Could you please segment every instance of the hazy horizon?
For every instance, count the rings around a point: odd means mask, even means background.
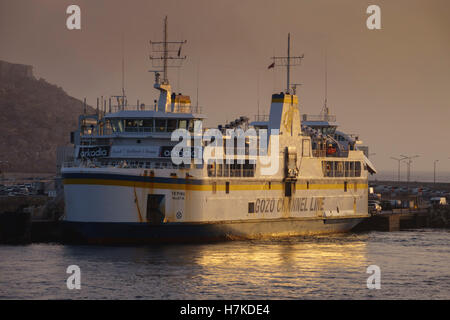
[[[328,74],[328,105],[345,132],[358,134],[370,149],[371,159],[379,171],[397,173],[397,162],[389,158],[401,154],[421,156],[413,161],[412,177],[415,171],[433,172],[433,160],[438,159],[438,173],[450,172],[449,128],[450,110],[450,2],[444,0],[354,1],[239,1],[215,2],[203,0],[158,2],[139,0],[125,2],[116,0],[104,1],[0,0],[0,35],[2,39],[0,60],[33,65],[35,75],[61,87],[69,94],[79,99],[87,98],[89,104],[95,105],[96,97],[118,94],[121,89],[122,34],[125,40],[125,86],[129,103],[135,104],[137,99],[149,106],[158,94],[153,88],[153,75],[147,71],[151,69],[149,40],[162,40],[163,16],[168,15],[170,40],[187,40],[182,53],[188,56],[183,68],[170,70],[169,75],[174,91],[190,95],[195,104],[198,82],[199,104],[208,118],[206,125],[214,126],[245,114],[253,120],[259,104],[261,113],[268,113],[271,94],[285,90],[285,69],[267,69],[273,55],[286,55],[287,33],[291,32],[292,54],[306,54],[302,65],[292,70],[291,83],[303,83],[298,92],[302,113],[319,114],[324,102],[325,51],[327,56]],[[69,31],[66,27],[66,9],[71,3],[81,6],[82,31]],[[372,3],[381,7],[381,30],[367,30],[366,25],[366,9]]]

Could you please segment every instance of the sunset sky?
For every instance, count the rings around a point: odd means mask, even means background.
[[[213,126],[246,115],[253,120],[257,110],[259,90],[260,113],[268,113],[271,94],[285,90],[285,68],[268,69],[273,55],[286,55],[287,33],[291,32],[292,54],[305,56],[302,65],[291,70],[291,83],[302,83],[299,94],[302,113],[318,114],[323,106],[325,81],[325,55],[328,62],[328,105],[344,131],[358,134],[374,155],[371,159],[379,170],[390,172],[397,168],[397,163],[389,158],[401,154],[421,156],[413,162],[413,170],[433,172],[433,160],[439,159],[438,170],[450,172],[450,0],[371,0],[292,0],[229,0],[225,1],[197,0],[182,1],[116,0],[79,1],[47,0],[0,0],[0,60],[33,65],[35,75],[60,86],[69,94],[80,99],[87,98],[89,104],[95,105],[96,97],[117,95],[121,90],[122,35],[125,43],[125,88],[129,102],[135,104],[137,99],[150,106],[158,93],[152,88],[154,75],[148,72],[152,67],[148,57],[150,53],[149,40],[162,41],[163,19],[167,14],[169,23],[169,40],[187,40],[182,53],[188,57],[182,69],[171,69],[169,75],[174,91],[190,95],[195,104],[198,82],[199,104],[208,117],[207,126]],[[81,31],[66,29],[66,9],[71,3],[81,6]],[[366,9],[371,3],[381,7],[381,30],[368,30],[366,26]]]

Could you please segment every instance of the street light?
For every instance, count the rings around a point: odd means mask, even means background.
[[[412,158],[413,159],[421,156],[419,155],[410,156],[400,155],[400,156],[404,158],[401,160],[408,160],[406,161],[407,165],[407,192],[409,197],[409,188],[410,174],[410,170],[412,162]]]
[[[438,160],[434,160],[434,184],[436,184],[436,163],[440,161]]]
[[[400,156],[403,158],[399,158],[391,157],[391,159],[398,161],[398,182],[400,182],[400,162],[403,160],[405,160],[405,157],[404,156]]]

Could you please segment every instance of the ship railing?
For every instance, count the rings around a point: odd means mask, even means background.
[[[175,128],[163,129],[156,127],[125,127],[123,131],[115,131],[109,128],[105,129],[102,131],[103,135],[122,134],[135,134],[160,133],[171,133],[177,129]],[[188,131],[193,132],[193,129]]]
[[[326,150],[313,149],[312,151],[313,157],[326,157]]]
[[[312,152],[313,157],[334,157],[343,158],[347,158],[349,154],[349,151],[345,150],[341,151],[337,150],[336,152],[328,155],[326,150],[313,149]]]
[[[265,122],[269,121],[269,115],[265,115],[266,114],[262,115],[255,115],[255,121],[258,122]]]
[[[76,167],[75,162],[73,161],[64,161],[62,167],[67,168]]]
[[[142,104],[138,105],[131,105],[119,106],[115,105],[111,106],[111,112],[128,111],[135,111],[133,110],[142,111],[157,111],[157,106],[155,105],[149,105]],[[175,105],[174,108],[173,112],[178,113],[186,113],[201,114],[204,107],[200,106],[186,105]],[[102,111],[103,115],[105,112]]]

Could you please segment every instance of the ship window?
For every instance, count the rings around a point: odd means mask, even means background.
[[[134,119],[126,119],[125,122],[125,131],[128,132],[136,132],[138,131],[139,123],[141,121]]]
[[[193,120],[189,120],[188,127],[189,132],[193,132],[194,130],[194,122]]]
[[[179,122],[178,128],[187,130],[187,120],[179,120],[179,121],[178,124]]]
[[[355,162],[349,162],[349,175],[350,177],[354,177],[355,175],[354,166],[355,168]]]
[[[230,170],[230,165],[228,164],[224,164],[223,169],[224,167],[223,177],[229,177],[230,175],[229,168]]]
[[[111,124],[113,132],[123,132],[123,120],[113,119],[115,120],[111,120]]]
[[[166,124],[167,120],[165,119],[155,119],[155,131],[158,132],[165,132],[166,130]]]
[[[144,119],[143,122],[143,128],[144,132],[152,132],[153,130],[153,119]]]
[[[124,121],[122,120],[118,120],[118,131],[120,132],[124,132]]]
[[[240,177],[241,175],[241,165],[239,164],[234,163],[230,165],[230,176],[233,177]]]
[[[208,176],[211,177],[215,177],[216,175],[215,167],[215,163],[211,164],[208,164],[207,168]]]
[[[326,161],[325,164],[326,176],[329,177],[334,177],[334,171],[333,162],[329,161]]]
[[[361,162],[357,161],[359,162],[355,162],[355,175],[356,177],[360,177],[361,175]]]
[[[170,132],[174,132],[172,131],[176,130],[177,126],[177,120],[175,119],[168,119],[167,122],[167,131]]]
[[[335,162],[335,176],[338,177],[343,177],[344,175],[344,162],[340,161],[336,161],[338,162]]]
[[[249,160],[245,160],[245,162],[243,165],[243,177],[254,177],[255,169],[256,164],[252,163],[249,163]]]
[[[222,177],[223,165],[224,164],[217,164],[216,173],[217,177]]]
[[[230,190],[230,182],[226,182],[226,193],[228,194]]]

